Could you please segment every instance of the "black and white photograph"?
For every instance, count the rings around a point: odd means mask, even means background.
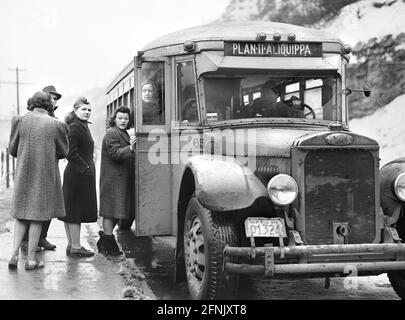
[[[0,300],[82,301],[87,300],[142,302],[151,318],[247,318],[255,312],[253,302],[278,301],[404,300],[405,292],[405,0],[115,0],[0,0]]]

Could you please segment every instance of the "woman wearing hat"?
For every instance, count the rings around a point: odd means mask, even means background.
[[[81,223],[89,223],[97,221],[97,206],[95,176],[95,167],[93,158],[94,146],[94,142],[88,127],[89,120],[91,113],[91,106],[88,100],[84,97],[80,97],[75,102],[73,106],[73,111],[66,116],[65,120],[69,127],[69,152],[67,156],[68,163],[64,172],[63,190],[65,202],[66,216],[60,220],[64,221],[68,244],[66,251],[67,255],[74,257],[90,257],[95,253],[83,247],[80,243],[80,237]]]
[[[29,228],[28,253],[25,269],[30,270],[43,267],[44,263],[36,259],[35,254],[42,227],[42,223],[56,217],[63,217],[65,213],[64,202],[58,164],[58,159],[64,158],[68,152],[68,146],[67,125],[49,116],[49,112],[53,107],[50,95],[42,91],[38,91],[29,101],[33,111],[21,116],[15,116],[12,121],[9,145],[10,154],[18,159],[17,163],[11,212],[11,216],[16,219],[15,224],[12,255],[8,265],[11,270],[17,268],[19,251],[25,231]]]

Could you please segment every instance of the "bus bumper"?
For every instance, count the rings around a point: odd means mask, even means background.
[[[346,244],[324,245],[308,245],[277,247],[232,247],[226,246],[224,249],[224,261],[223,268],[225,272],[249,275],[262,275],[266,277],[303,276],[307,277],[328,276],[342,276],[347,275],[351,271],[355,271],[356,275],[377,274],[397,270],[405,270],[405,244],[401,243],[384,243],[382,244]],[[250,258],[248,263],[234,263],[237,257]]]

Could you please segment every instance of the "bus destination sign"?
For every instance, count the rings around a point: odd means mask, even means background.
[[[257,56],[280,57],[322,57],[322,44],[313,42],[299,42],[301,43],[293,42],[231,42],[225,41],[224,46],[224,56]]]

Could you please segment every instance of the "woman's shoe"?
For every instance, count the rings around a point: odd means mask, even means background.
[[[100,237],[98,241],[97,240],[97,244],[98,252],[101,253],[105,253],[106,251],[106,236],[103,231],[99,231],[99,235]]]
[[[54,250],[56,249],[56,245],[50,243],[47,239],[43,238],[44,239],[39,239],[38,245],[39,247],[44,249],[45,250]]]
[[[94,255],[94,252],[91,251],[86,249],[83,247],[79,248],[81,249],[77,249],[71,248],[70,253],[70,257],[90,257]]]
[[[66,255],[69,256],[70,256],[71,247],[69,244],[66,248]]]
[[[25,264],[25,270],[32,270],[42,268],[44,267],[44,265],[43,261],[35,260],[27,260]]]
[[[114,235],[105,235],[103,231],[99,231],[100,238],[99,239],[97,243],[98,252],[102,254],[115,256],[123,254],[124,253],[120,251],[115,239]]]
[[[114,235],[108,235],[107,237],[108,244],[108,248],[107,253],[114,256],[122,255],[123,254],[122,250],[121,252],[117,243]]]
[[[12,256],[10,260],[9,259],[8,268],[11,269],[17,269],[18,263],[18,256]]]

